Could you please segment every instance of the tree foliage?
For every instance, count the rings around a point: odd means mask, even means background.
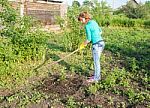
[[[77,1],[73,1],[72,6],[76,6],[80,7],[82,5]]]
[[[127,4],[123,6],[114,12],[114,14],[118,14],[116,15],[121,14],[122,14],[122,13],[126,15],[128,18],[132,18],[137,19],[142,18],[143,19],[150,18],[149,14],[150,12],[150,2],[148,1],[144,3],[146,4],[140,4],[142,3],[137,4],[131,3],[131,1],[130,1],[128,2],[127,3]]]

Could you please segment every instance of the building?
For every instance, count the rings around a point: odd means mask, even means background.
[[[55,24],[56,20],[55,20],[57,16],[64,17],[67,11],[67,3],[65,1],[61,0],[9,0],[13,8],[14,8],[20,11],[20,15],[23,16],[23,15],[27,15],[31,16],[40,21],[46,25],[48,25]]]
[[[136,8],[138,6],[138,2],[135,0],[129,0],[129,4],[133,7]]]

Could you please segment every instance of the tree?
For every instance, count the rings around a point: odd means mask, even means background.
[[[72,6],[76,6],[80,7],[81,6],[79,2],[75,0],[74,2],[73,0]]]
[[[145,17],[145,19],[149,19],[150,17],[150,13],[149,15],[150,11],[150,1],[146,1],[144,5]]]
[[[111,16],[110,12],[110,8],[105,1],[101,1],[99,4],[98,0],[94,0],[94,5],[95,5],[92,9],[91,11],[93,12],[91,12],[93,17],[99,24],[99,25],[103,26],[107,25],[107,27],[110,23],[110,14]]]
[[[85,0],[84,2],[83,0],[83,6],[86,6],[91,8],[94,7],[94,3],[93,2],[89,0]]]
[[[116,14],[122,14],[122,13],[126,15],[128,18],[132,18],[136,19],[141,18],[145,18],[148,14],[149,10],[148,12],[149,8],[149,7],[148,3],[149,4],[148,2],[147,6],[145,6],[146,4],[145,2],[145,5],[144,5],[140,3],[138,4],[132,1],[128,1],[130,2],[127,2],[127,4],[123,6],[113,13]]]

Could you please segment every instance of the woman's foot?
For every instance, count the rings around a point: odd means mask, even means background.
[[[94,77],[94,76],[90,77],[87,81],[89,83],[99,82],[97,81],[99,80],[95,80]]]
[[[93,78],[94,80],[94,76],[92,75],[93,76],[88,77],[88,79],[92,79]]]

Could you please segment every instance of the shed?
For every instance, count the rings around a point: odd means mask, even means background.
[[[46,25],[48,25],[55,24],[56,20],[55,19],[57,16],[64,17],[67,11],[67,3],[65,1],[61,0],[9,0],[11,3],[12,7],[14,7],[16,9],[20,10],[20,14],[21,16],[24,15],[28,15],[33,17],[40,21]]]

